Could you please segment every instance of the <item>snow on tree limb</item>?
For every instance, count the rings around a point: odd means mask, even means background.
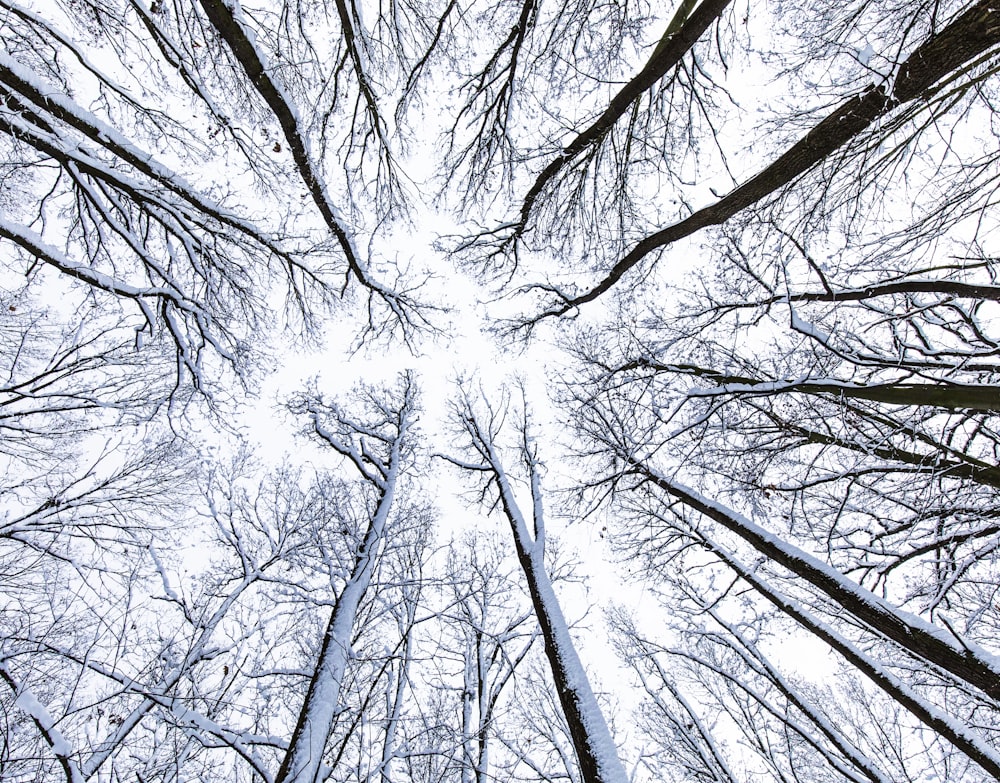
[[[529,327],[543,319],[562,316],[608,292],[627,273],[651,254],[707,227],[718,225],[790,184],[883,118],[914,100],[931,101],[936,93],[953,86],[951,81],[964,75],[970,63],[991,52],[1000,41],[1000,5],[994,0],[980,0],[956,17],[948,26],[919,45],[900,66],[897,77],[890,83],[874,84],[841,104],[789,149],[757,174],[712,205],[699,209],[686,218],[644,238],[610,268],[597,284],[584,291],[569,293],[550,285],[533,287],[552,296],[556,303],[524,322]]]

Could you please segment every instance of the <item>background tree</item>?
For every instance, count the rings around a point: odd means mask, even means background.
[[[511,702],[525,660],[537,645],[539,633],[533,615],[502,537],[495,534],[469,535],[450,544],[447,585],[442,623],[445,632],[455,640],[444,644],[434,658],[454,661],[451,666],[462,669],[460,680],[455,671],[440,671],[436,685],[440,689],[459,689],[460,721],[457,732],[461,742],[458,763],[461,783],[480,783],[497,778],[494,760],[498,746],[513,729],[509,717]]]

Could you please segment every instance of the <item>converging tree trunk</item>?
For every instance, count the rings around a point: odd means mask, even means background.
[[[344,676],[352,651],[352,641],[359,608],[370,582],[384,539],[403,470],[409,457],[409,437],[416,414],[416,390],[414,380],[406,375],[388,402],[369,403],[374,410],[367,418],[354,419],[338,407],[325,405],[320,399],[306,398],[296,403],[296,410],[310,418],[310,428],[315,437],[344,457],[359,473],[372,495],[369,523],[358,545],[354,563],[336,600],[288,749],[275,778],[275,783],[313,783],[326,777],[322,769],[324,753],[340,703],[340,694]]]
[[[545,562],[545,521],[539,457],[524,420],[520,426],[517,452],[530,488],[531,512],[529,518],[523,514],[516,498],[514,489],[495,442],[500,433],[499,426],[507,411],[498,412],[488,408],[481,414],[463,389],[463,397],[456,410],[456,420],[462,428],[467,439],[467,449],[476,461],[450,457],[445,459],[465,470],[485,475],[497,494],[499,504],[510,527],[519,560],[545,644],[545,650],[560,703],[569,728],[581,775],[586,783],[624,783],[627,779],[602,711],[594,695],[547,572]]]

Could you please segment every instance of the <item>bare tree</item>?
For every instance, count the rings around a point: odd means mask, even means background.
[[[292,738],[275,780],[313,781],[319,777],[325,749],[339,705],[341,688],[351,651],[351,642],[361,603],[371,582],[377,560],[383,547],[399,486],[412,457],[412,430],[417,414],[416,386],[413,377],[404,376],[387,400],[370,391],[364,393],[366,408],[357,419],[338,406],[314,397],[306,397],[293,406],[309,418],[312,435],[344,458],[360,477],[368,521],[331,614]]]
[[[486,404],[485,410],[478,409],[466,388],[455,407],[455,423],[462,435],[468,456],[445,456],[448,461],[475,476],[482,476],[482,500],[500,508],[510,526],[517,554],[545,645],[545,650],[563,714],[568,725],[581,777],[588,783],[625,780],[625,773],[603,714],[590,686],[547,571],[545,560],[546,531],[541,458],[528,430],[527,412],[514,413],[507,410],[507,399],[497,410]],[[508,473],[498,443],[502,424],[509,412],[521,419],[515,430],[519,440],[514,447],[519,473]],[[514,482],[519,480],[527,482],[531,512],[528,517],[521,511]]]
[[[372,295],[364,329],[377,331],[401,325],[409,335],[426,324],[412,295],[375,279],[359,246],[354,214],[336,206],[333,187],[320,172],[325,160],[314,153],[317,124],[304,122],[294,96],[312,85],[301,97],[330,103],[322,118],[352,114],[339,85],[317,97],[312,87],[325,85],[346,56],[351,65],[364,120],[348,134],[345,156],[365,158],[372,139],[379,162],[379,204],[398,199],[399,183],[376,85],[382,77],[371,72],[387,59],[373,55],[368,32],[341,3],[342,45],[329,52],[319,49],[302,26],[285,21],[272,40],[250,28],[238,5],[204,4],[204,17],[192,8],[162,3],[78,4],[60,18],[48,18],[14,2],[4,3],[4,58],[0,66],[3,113],[0,119],[9,187],[22,197],[10,201],[0,233],[9,252],[15,248],[37,286],[56,274],[72,280],[77,290],[126,310],[140,341],[161,331],[174,345],[180,374],[202,387],[218,372],[205,361],[228,363],[248,377],[256,359],[249,356],[276,319],[271,292],[283,288],[291,308],[308,321],[322,312],[339,287],[326,241],[334,242],[348,276]],[[278,205],[298,203],[298,187],[290,186],[280,159],[284,144],[328,235],[325,239],[302,211]],[[244,197],[222,191],[215,182],[241,179],[274,198],[272,215],[250,217]],[[297,51],[299,73],[270,64],[290,47]],[[367,175],[348,161],[349,189],[356,200]],[[159,95],[140,95],[142,80],[155,80],[162,88]],[[264,124],[263,140],[245,132],[245,123]],[[211,134],[207,145],[193,127],[208,123]],[[103,46],[113,60],[103,66],[93,52]],[[100,19],[89,42],[76,34]],[[215,167],[221,172],[215,181],[196,172]],[[276,119],[281,141],[268,138]],[[96,97],[89,109],[87,89]],[[332,154],[324,141],[321,156]]]
[[[852,781],[999,779],[1000,471],[996,112],[1000,6],[995,0],[792,0],[764,6],[726,0],[496,0],[198,0],[58,0],[38,6],[0,0],[0,705],[6,720],[0,777],[14,779],[243,780],[359,783],[622,782],[628,775],[677,781]],[[429,480],[439,421],[419,433],[415,371],[388,388],[363,386],[337,402],[313,389],[283,407],[307,434],[283,467],[252,458],[240,433],[244,413],[267,417],[262,381],[287,389],[285,355],[354,335],[353,350],[416,348],[421,334],[456,339],[477,326],[436,316],[455,304],[500,341],[545,324],[552,343],[524,342],[523,368],[559,361],[548,384],[561,436],[529,424],[533,400],[461,384],[444,459],[458,470],[441,484]],[[554,508],[584,526],[600,518],[614,545],[652,578],[656,625],[616,614],[618,653],[631,670],[643,748],[609,727],[574,639],[549,531]],[[453,480],[509,528],[513,548],[487,538],[438,547],[433,492],[450,492]],[[773,641],[808,639],[836,662],[837,682],[812,683]],[[475,303],[453,302],[453,273],[476,274]],[[459,235],[423,249],[413,240],[448,223]],[[541,454],[558,463],[570,491],[556,495]]]
[[[655,436],[660,414],[648,406],[652,391],[645,382],[631,388],[619,379],[608,385],[606,395],[588,397],[581,419],[608,472],[590,488],[613,500],[616,508],[624,508],[639,532],[634,551],[663,564],[689,548],[707,552],[786,616],[823,641],[924,724],[995,776],[1000,769],[990,742],[993,722],[971,717],[996,708],[996,658],[946,621],[938,626],[899,607],[868,590],[794,542],[794,531],[775,532],[755,520],[759,509],[743,514],[691,488],[681,480],[697,463],[665,469],[657,466],[666,445]],[[643,389],[644,403],[629,396],[638,388]],[[741,555],[738,548],[746,546],[751,555]],[[815,510],[808,504],[803,509],[807,514]],[[756,558],[756,566],[747,562],[746,557]]]
[[[891,759],[905,756],[903,740],[889,752],[867,748],[862,738],[876,734],[874,726],[831,718],[831,709],[848,700],[831,686],[818,692],[814,686],[780,670],[765,650],[773,640],[789,632],[765,612],[751,614],[745,596],[739,609],[735,600],[740,595],[731,583],[710,593],[680,575],[664,580],[657,592],[673,616],[668,622],[681,643],[661,643],[648,638],[632,619],[620,613],[614,618],[626,659],[637,673],[649,698],[642,713],[646,733],[656,748],[651,773],[678,765],[698,779],[728,781],[740,779],[733,769],[752,771],[754,765],[726,750],[711,727],[730,722],[745,738],[742,744],[780,779],[821,779],[883,782],[914,773],[906,768],[885,768]],[[724,608],[740,619],[732,622],[724,617]]]
[[[642,238],[606,269],[601,269],[596,284],[574,290],[549,283],[532,287],[545,296],[550,304],[524,322],[529,326],[545,318],[565,315],[607,293],[627,273],[671,245],[706,228],[721,225],[742,212],[799,183],[803,185],[815,182],[803,175],[827,165],[831,172],[849,176],[853,166],[866,167],[871,149],[886,142],[892,132],[907,133],[905,144],[914,145],[922,132],[935,126],[940,114],[951,110],[966,97],[978,101],[981,85],[991,72],[992,53],[1000,40],[994,4],[985,1],[964,7],[947,25],[935,30],[936,14],[927,35],[908,55],[892,61],[892,72],[842,101],[809,130],[807,134],[756,174],[713,203]],[[870,134],[868,130],[881,121],[885,126]]]
[[[369,720],[382,709],[388,723],[381,737],[381,768],[388,774],[397,752],[403,701],[407,696],[422,581],[419,572],[429,517],[426,508],[396,499],[412,460],[411,429],[416,414],[415,387],[408,379],[386,397],[370,390],[362,395],[358,418],[316,397],[302,398],[300,411],[309,411],[309,431],[337,452],[360,478],[287,473],[261,478],[261,467],[244,456],[225,469],[215,465],[204,478],[202,514],[187,512],[191,531],[206,539],[184,541],[164,517],[156,529],[154,510],[180,518],[178,501],[197,502],[164,484],[163,451],[107,476],[95,473],[5,525],[3,576],[17,602],[5,608],[3,658],[7,708],[29,716],[35,731],[22,731],[9,743],[11,769],[47,768],[46,758],[63,766],[67,780],[89,780],[100,772],[163,779],[195,774],[208,781],[235,764],[240,777],[274,780],[273,773],[318,775],[337,719],[341,752],[357,735],[345,726],[351,713]],[[197,542],[206,561],[192,570],[184,564]],[[399,637],[389,656],[382,653],[393,632]],[[36,551],[35,562],[25,562],[24,551]],[[314,645],[316,626],[328,628]],[[379,688],[392,699],[380,705]]]
[[[455,640],[443,642],[434,659],[449,661],[435,676],[435,688],[457,691],[459,723],[455,730],[460,739],[459,767],[461,783],[481,783],[496,777],[493,762],[498,736],[506,730],[511,695],[520,667],[535,645],[538,635],[532,612],[499,537],[495,535],[470,534],[451,543],[441,621],[443,632]]]

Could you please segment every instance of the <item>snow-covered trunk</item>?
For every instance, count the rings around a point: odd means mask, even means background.
[[[489,657],[489,647],[480,628],[473,628],[465,649],[462,702],[462,742],[461,783],[486,783],[489,769],[488,748],[491,692],[488,679],[490,662]]]
[[[469,644],[466,649],[463,676],[462,709],[462,742],[461,783],[472,783],[476,757],[474,740],[478,732],[478,727],[473,727],[473,698],[479,687],[474,671],[478,669],[478,664],[474,664],[477,646]]]
[[[391,783],[390,765],[396,754],[396,741],[397,731],[402,721],[404,700],[409,685],[413,638],[416,616],[417,601],[408,595],[406,602],[406,615],[399,666],[394,685],[390,684],[386,691],[387,715],[380,767],[380,776],[383,783]]]
[[[324,777],[322,759],[339,706],[340,692],[351,651],[351,642],[361,603],[371,583],[403,470],[404,455],[408,453],[408,434],[416,415],[416,389],[411,374],[401,375],[398,396],[390,392],[389,399],[384,399],[385,389],[377,395],[366,389],[368,417],[357,420],[350,417],[336,404],[329,404],[314,396],[306,396],[292,407],[310,416],[314,435],[353,465],[365,484],[377,491],[365,535],[356,553],[354,564],[336,601],[288,750],[273,783],[314,783]]]
[[[549,662],[557,692],[570,732],[583,780],[587,783],[625,783],[628,779],[603,715],[577,653],[544,565],[540,548],[525,547],[515,532],[515,544],[545,643],[545,652]]]
[[[289,748],[275,778],[275,783],[314,783],[319,780],[323,754],[338,707],[341,686],[349,658],[352,634],[360,604],[370,583],[379,550],[384,537],[386,522],[392,506],[398,477],[398,459],[393,459],[381,495],[358,553],[354,567],[336,603],[323,639],[321,650]]]
[[[478,700],[478,726],[477,735],[478,753],[475,766],[475,777],[476,783],[488,783],[489,761],[490,704],[491,698],[489,683],[490,656],[487,655],[487,647],[484,643],[483,634],[477,630],[476,635],[476,653]]]
[[[701,538],[703,545],[715,554],[745,581],[781,611],[826,643],[885,693],[975,762],[996,779],[1000,781],[1000,757],[990,745],[970,727],[958,721],[938,708],[832,628],[814,616],[798,603],[784,595],[758,576],[756,569],[748,567],[727,550],[706,538]]]
[[[545,531],[538,464],[529,444],[525,442],[525,457],[530,467],[533,502],[533,536],[516,501],[513,490],[500,460],[491,443],[483,442],[500,495],[502,508],[510,524],[519,561],[527,583],[531,600],[544,640],[546,653],[562,710],[567,722],[583,780],[587,783],[625,783],[628,779],[603,714],[587,678],[544,564]]]
[[[954,632],[948,633],[919,617],[892,606],[887,602],[859,585],[819,559],[774,535],[745,517],[660,474],[649,466],[625,454],[625,460],[630,468],[673,497],[739,536],[761,553],[803,579],[864,623],[876,633],[892,640],[914,655],[940,667],[973,686],[979,688],[995,700],[1000,699],[1000,659],[968,639],[956,639]]]

